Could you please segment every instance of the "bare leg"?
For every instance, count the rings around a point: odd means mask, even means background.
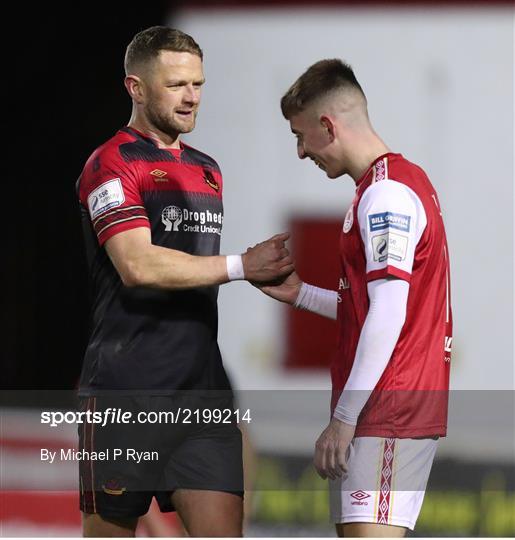
[[[172,502],[178,513],[190,537],[242,537],[243,508],[243,501],[240,496],[224,492],[201,490],[193,490],[179,489],[172,494]]]
[[[370,537],[401,538],[405,536],[407,528],[397,526],[372,523],[358,522],[353,523],[336,524],[336,530],[339,537]]]
[[[105,518],[98,514],[94,514],[82,513],[83,531],[83,537],[134,537],[137,524],[139,518],[121,518],[119,519]]]
[[[176,514],[165,514],[161,512],[155,499],[153,499],[148,512],[140,518],[137,533],[144,531],[145,534],[141,534],[141,536],[152,537],[183,537],[184,535],[180,521]]]

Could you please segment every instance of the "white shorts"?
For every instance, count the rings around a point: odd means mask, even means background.
[[[413,530],[421,508],[429,475],[436,450],[438,441],[433,439],[400,439],[373,437],[358,437],[353,439],[347,453],[348,472],[340,478],[329,481],[331,518],[336,523],[366,522],[400,526]]]

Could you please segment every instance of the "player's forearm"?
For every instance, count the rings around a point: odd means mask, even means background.
[[[163,289],[183,289],[223,284],[229,281],[225,256],[196,256],[180,251],[152,245],[131,259],[127,258],[120,274],[125,285],[130,287],[141,286]]]
[[[334,412],[334,417],[350,425],[356,425],[358,417],[382,375],[390,359],[405,321],[409,284],[405,281],[396,279],[392,280],[383,279],[369,283],[368,288],[370,303],[369,311],[365,320],[359,339],[354,362],[351,372]]]
[[[335,319],[337,318],[337,313],[338,295],[336,291],[320,288],[303,282],[296,300],[293,305],[298,308],[308,310],[328,318]]]

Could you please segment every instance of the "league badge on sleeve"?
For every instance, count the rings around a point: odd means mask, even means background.
[[[374,236],[371,240],[372,244],[373,255],[374,261],[383,262],[388,259],[392,259],[398,261],[402,261],[406,258],[408,245],[408,238],[398,234],[390,232]]]
[[[102,184],[90,193],[87,200],[91,219],[94,220],[100,215],[110,209],[122,205],[125,201],[125,197],[120,178],[114,178]]]

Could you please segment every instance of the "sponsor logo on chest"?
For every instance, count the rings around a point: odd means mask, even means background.
[[[164,226],[166,232],[182,232],[193,233],[214,234],[221,235],[223,216],[222,212],[212,212],[208,210],[196,211],[174,205],[171,205],[164,208],[161,214],[161,220]]]
[[[342,300],[341,292],[350,289],[350,283],[347,277],[339,277],[337,302],[341,304]]]
[[[350,283],[347,277],[342,277],[340,278],[339,279],[339,285],[338,289],[341,290],[345,290],[350,288]]]

